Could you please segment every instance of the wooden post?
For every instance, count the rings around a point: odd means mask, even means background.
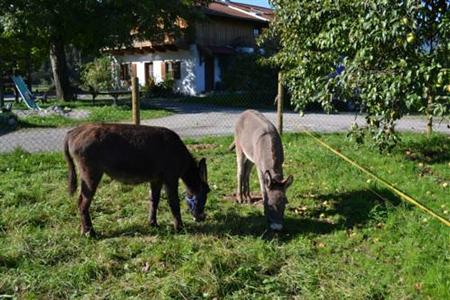
[[[139,105],[140,107],[139,98],[139,89],[138,78],[136,77],[132,77],[132,116],[133,124],[138,125],[140,124],[140,114]]]
[[[429,138],[433,132],[433,116],[432,112],[433,98],[431,95],[428,95],[426,112],[427,116],[426,133]]]
[[[281,79],[282,78],[281,74],[281,70],[278,74],[278,84],[277,103],[277,124],[278,128],[277,128],[280,135],[282,135],[283,131],[283,112],[284,94],[284,90]]]
[[[3,74],[3,73],[0,69],[0,109],[4,107],[4,93],[5,93],[4,89]]]

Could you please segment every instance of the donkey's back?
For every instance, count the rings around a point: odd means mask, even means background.
[[[276,172],[282,172],[281,166],[284,160],[284,154],[281,139],[275,126],[261,113],[255,110],[247,110],[241,114],[235,125],[235,142],[243,151],[247,157],[249,159],[258,166],[263,169],[275,169]]]
[[[166,128],[160,127],[138,126],[122,124],[87,124],[73,129],[67,134],[66,141],[69,153],[80,166],[106,173],[113,178],[126,183],[139,183],[162,177],[175,177],[179,178],[191,162],[192,157],[177,134]]]

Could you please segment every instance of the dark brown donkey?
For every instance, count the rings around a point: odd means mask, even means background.
[[[157,226],[157,210],[162,186],[165,186],[174,220],[175,230],[181,229],[182,225],[178,192],[179,177],[183,180],[187,189],[187,199],[190,210],[196,221],[203,221],[205,217],[204,210],[209,190],[207,182],[207,172],[206,163],[204,158],[197,163],[177,134],[169,129],[161,127],[140,126],[120,124],[86,124],[78,127],[68,132],[65,140],[64,151],[69,170],[69,193],[72,194],[76,191],[77,179],[74,162],[77,164],[81,181],[81,189],[78,204],[81,217],[82,233],[88,235],[95,235],[89,212],[89,207],[101,178],[104,173],[115,179],[124,183],[135,184],[150,182],[151,191],[149,220],[151,226]]]

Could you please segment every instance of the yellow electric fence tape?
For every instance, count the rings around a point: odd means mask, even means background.
[[[450,227],[450,221],[439,215],[427,207],[426,206],[400,190],[385,180],[372,173],[372,172],[361,166],[354,161],[344,155],[330,146],[319,138],[317,137],[311,132],[305,128],[302,131],[314,139],[318,143],[332,152],[345,161],[349,163],[371,177],[376,180],[383,184],[402,199],[418,207],[440,221],[444,224]]]

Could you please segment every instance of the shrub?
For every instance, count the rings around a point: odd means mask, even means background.
[[[81,79],[83,87],[88,90],[92,93],[97,93],[102,90],[110,90],[113,86],[113,80],[111,63],[111,59],[107,56],[102,56],[89,63],[85,64],[82,69]]]

